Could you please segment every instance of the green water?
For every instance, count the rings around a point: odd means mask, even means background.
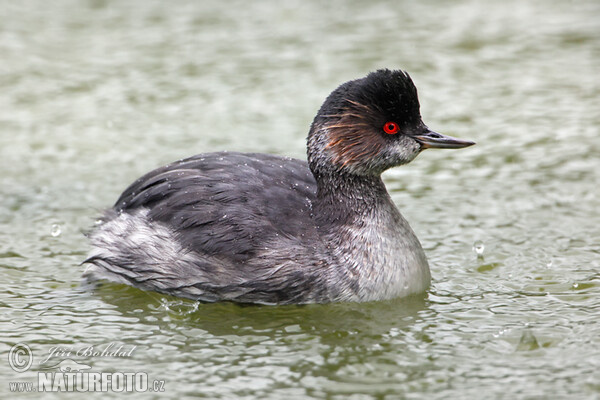
[[[130,357],[69,357],[99,372],[143,372],[165,383],[163,396],[180,399],[188,397],[262,399],[347,399],[600,398],[600,3],[594,1],[323,2],[119,1],[0,2],[0,397],[57,398],[57,393],[10,394],[9,382],[36,380],[52,347],[71,349],[120,345],[134,350]],[[151,168],[195,153],[222,150],[267,152],[304,158],[307,128],[323,99],[336,85],[380,67],[408,69],[420,91],[423,120],[434,130],[477,141],[477,146],[457,151],[427,150],[409,165],[390,171],[384,176],[391,195],[420,238],[430,261],[434,282],[424,298],[377,303],[271,307],[195,303],[119,286],[106,286],[95,293],[80,287],[81,262],[89,248],[81,232],[92,226],[101,209],[109,207],[129,183]],[[10,368],[6,355],[17,341],[29,345],[34,355],[32,368],[21,374]],[[482,258],[472,248],[478,240],[484,245]],[[61,397],[80,398],[81,394],[62,393]]]

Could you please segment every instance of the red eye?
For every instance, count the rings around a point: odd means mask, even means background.
[[[385,133],[390,134],[395,134],[399,131],[399,127],[397,123],[393,122],[388,122],[384,125],[383,129]]]

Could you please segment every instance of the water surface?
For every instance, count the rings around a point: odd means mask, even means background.
[[[164,380],[167,397],[328,399],[435,398],[600,398],[600,76],[600,7],[598,1],[560,2],[529,1],[387,2],[288,2],[284,3],[113,1],[3,2],[0,6],[0,266],[1,393],[8,397],[8,382],[34,380],[42,358],[53,347],[77,348],[114,343],[136,348],[132,356],[119,359],[92,357],[73,358],[92,366],[93,371],[145,371],[151,379]],[[222,150],[267,152],[304,158],[307,128],[325,96],[337,85],[381,67],[408,69],[420,91],[423,120],[434,130],[478,141],[477,146],[457,151],[426,151],[412,163],[384,175],[391,195],[420,238],[430,260],[433,278],[431,290],[421,298],[376,303],[270,307],[194,303],[116,285],[93,292],[80,287],[81,262],[89,248],[83,233],[130,182],[154,167],[195,153]],[[7,363],[8,348],[19,341],[31,346],[35,366],[19,375]]]

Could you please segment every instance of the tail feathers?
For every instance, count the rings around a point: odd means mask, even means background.
[[[83,264],[89,264],[84,271],[83,274],[84,281],[88,283],[93,283],[99,281],[107,281],[115,283],[137,286],[135,279],[133,279],[132,272],[125,268],[119,267],[118,265],[112,264],[106,260],[99,257],[90,257],[81,263]]]
[[[140,268],[129,268],[119,265],[99,256],[91,256],[81,264],[89,264],[83,272],[83,284],[92,287],[103,281],[120,284],[126,284],[144,290],[149,290],[174,296],[181,297],[204,302],[237,301],[253,290],[236,286],[238,285],[226,286],[214,285],[208,282],[184,280],[179,277],[166,276],[147,269],[144,274],[140,274]]]

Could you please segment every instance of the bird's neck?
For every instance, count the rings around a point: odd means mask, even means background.
[[[363,176],[347,174],[336,171],[332,173],[314,173],[317,183],[317,195],[314,209],[317,222],[321,225],[336,225],[340,223],[345,224],[362,218],[383,207],[394,207],[380,176]]]
[[[358,299],[362,301],[379,300],[421,292],[428,286],[430,278],[428,264],[418,239],[391,199],[380,176],[345,176],[339,173],[335,175],[323,175],[315,174],[318,189],[316,199],[313,205],[313,215],[321,238],[326,245],[329,253],[337,262],[339,268],[337,272],[344,275],[344,282],[352,282],[345,293],[352,293],[348,299]]]

